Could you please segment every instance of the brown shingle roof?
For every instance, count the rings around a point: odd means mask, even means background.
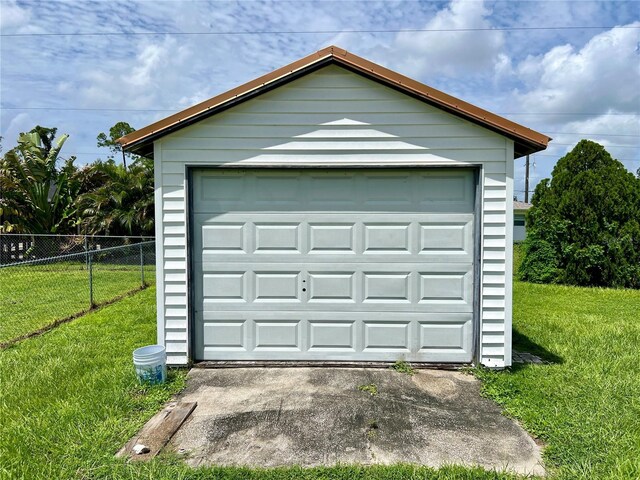
[[[140,129],[117,140],[127,150],[142,155],[153,156],[153,142],[161,137],[263,93],[327,65],[336,64],[416,98],[434,106],[512,139],[515,143],[514,158],[544,150],[552,138],[461,100],[334,46],[330,46],[242,85]]]

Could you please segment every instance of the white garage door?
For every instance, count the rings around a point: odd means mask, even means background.
[[[194,285],[195,353],[196,360],[339,360],[352,361],[399,360],[430,362],[469,362],[472,358],[473,331],[474,207],[474,172],[460,169],[440,170],[196,170],[193,176],[192,215],[193,229],[192,262]]]

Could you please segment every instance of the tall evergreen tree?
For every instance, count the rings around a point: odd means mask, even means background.
[[[581,140],[572,151],[560,159],[553,170],[551,179],[545,179],[537,186],[532,200],[533,206],[527,215],[527,238],[525,242],[525,253],[520,271],[521,279],[543,283],[552,282],[588,286],[603,286],[640,288],[640,181],[600,145],[592,141]]]

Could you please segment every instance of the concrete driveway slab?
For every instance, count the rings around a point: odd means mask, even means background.
[[[311,466],[341,464],[375,464],[412,463],[436,467],[449,464],[479,465],[489,469],[506,470],[527,474],[543,474],[540,448],[518,424],[502,415],[498,406],[490,400],[480,397],[480,382],[465,373],[437,370],[419,370],[412,376],[385,369],[345,368],[252,368],[196,369],[189,373],[186,390],[180,395],[179,401],[197,402],[197,408],[172,439],[170,447],[185,454],[190,465],[235,465],[261,467],[292,465]]]

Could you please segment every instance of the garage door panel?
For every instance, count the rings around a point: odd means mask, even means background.
[[[468,172],[460,172],[459,175],[422,174],[420,188],[417,189],[418,193],[418,205],[424,209],[421,211],[429,211],[436,204],[457,213],[463,211],[473,212],[474,194],[473,176],[468,174]]]
[[[194,192],[196,192],[194,206],[206,205],[206,211],[229,211],[229,209],[223,207],[224,203],[232,207],[235,202],[241,202],[243,198],[246,187],[247,177],[242,175],[223,173],[221,174],[211,173],[197,176],[196,184]],[[217,204],[220,208],[210,208]]]
[[[272,255],[250,255],[232,252],[227,253],[221,252],[206,251],[201,253],[201,266],[206,269],[213,268],[222,263],[229,265],[237,263],[245,264],[249,262],[262,263],[266,261],[275,261],[277,255],[277,261],[284,263],[307,264],[325,264],[362,263],[367,262],[372,264],[409,262],[413,261],[422,265],[429,265],[442,263],[461,264],[469,266],[471,261],[467,257],[472,256],[472,252],[449,253],[445,252],[438,255],[431,252],[427,254],[411,255],[404,253],[364,253],[360,254],[334,251],[330,253],[310,252],[306,256],[297,253],[291,254],[284,252],[276,252]]]
[[[273,359],[274,354],[294,354],[297,360],[396,360],[400,358],[410,361],[423,362],[470,362],[472,354],[472,314],[431,314],[372,312],[368,313],[322,312],[256,312],[252,314],[237,312],[216,311],[208,314],[201,324],[200,330],[195,334],[205,341],[199,343],[203,352],[209,359],[232,360]]]
[[[248,298],[246,281],[247,273],[244,271],[230,271],[226,272],[220,272],[206,273],[202,275],[202,286],[205,297],[217,302],[248,302]]]
[[[309,240],[308,253],[316,255],[330,255],[339,253],[344,254],[355,254],[356,236],[356,223],[334,223],[308,222],[308,236]]]
[[[204,262],[264,261],[273,255],[281,262],[321,261],[327,263],[349,261],[368,262],[381,260],[374,257],[384,257],[383,261],[418,261],[422,262],[443,261],[472,263],[473,257],[473,217],[464,215],[455,217],[406,215],[404,220],[398,215],[390,217],[374,216],[341,215],[341,222],[328,222],[325,215],[309,215],[298,214],[282,217],[277,221],[252,221],[245,215],[223,215],[201,219],[201,231],[195,235],[194,250],[200,252]],[[301,254],[315,256],[316,260],[301,258]],[[262,215],[265,220],[273,216]]]
[[[343,321],[337,320],[327,320],[316,319],[308,321],[308,352],[334,352],[351,353],[356,352],[356,322],[352,320]]]
[[[423,271],[419,272],[419,302],[431,304],[449,304],[454,307],[458,305],[471,305],[473,296],[473,280],[472,271],[466,271],[462,270],[454,271],[450,270],[445,272],[441,271]]]
[[[412,196],[413,190],[411,187],[411,176],[405,173],[400,175],[396,174],[381,174],[365,175],[362,179],[364,186],[362,193],[363,197],[362,205],[364,210],[374,210],[387,211],[390,209],[401,211],[410,211],[414,202]]]
[[[204,314],[219,311],[222,307],[226,310],[251,313],[263,311],[267,309],[277,311],[281,308],[293,311],[323,311],[329,308],[338,313],[355,313],[359,312],[372,313],[390,310],[381,302],[370,301],[357,303],[353,302],[300,302],[294,301],[277,303],[267,301],[248,303],[231,301],[221,302],[206,298],[201,304],[197,312]],[[408,302],[398,302],[393,304],[393,311],[400,313],[433,313],[451,313],[452,311],[466,313],[473,313],[473,305],[460,305],[453,308],[449,303],[415,304]]]
[[[273,222],[275,223],[254,223],[255,253],[288,253],[301,254],[301,225],[297,223]]]
[[[387,254],[391,253],[398,254],[411,254],[413,249],[411,243],[411,223],[363,223],[364,237],[363,253],[368,254]]]
[[[362,279],[364,290],[363,303],[411,303],[413,297],[411,289],[411,273],[393,271],[389,272],[383,271],[374,271],[370,272],[362,272]]]
[[[466,259],[473,249],[472,236],[472,231],[473,225],[471,221],[445,222],[437,220],[430,222],[421,222],[419,226],[419,251],[422,256],[433,256],[437,257],[442,254],[457,255],[464,256]]]
[[[257,271],[252,275],[253,279],[256,303],[300,303],[302,291],[300,285],[300,272],[287,271],[282,272],[266,271]]]
[[[230,171],[201,171],[196,174],[193,213],[217,212],[278,211],[284,212],[295,211],[314,212],[318,211],[399,212],[415,212],[474,213],[474,175],[468,170],[453,169],[427,172],[419,170],[390,171],[344,170],[336,175],[335,171],[252,171],[246,170]]]
[[[335,211],[328,210],[324,212],[305,211],[301,208],[297,211],[249,211],[227,212],[220,211],[200,212],[193,212],[193,218],[200,225],[211,223],[234,221],[246,222],[281,221],[316,222],[342,225],[359,222],[380,223],[390,222],[395,223],[406,223],[407,221],[418,220],[424,223],[430,223],[441,222],[445,224],[451,223],[455,224],[473,221],[474,216],[472,212],[460,213],[446,212],[442,213],[428,212],[396,212],[390,213],[382,211],[378,212],[340,211],[338,216]]]
[[[374,352],[379,351],[409,353],[411,350],[410,338],[411,340],[411,324],[408,320],[400,321],[381,321],[363,320],[362,325],[364,336],[363,352]]]
[[[472,315],[468,314],[453,314],[446,316],[442,316],[430,315],[418,322],[419,334],[419,347],[420,351],[431,350],[446,351],[456,350],[465,351],[469,350],[471,346],[467,339],[471,339],[472,319]]]
[[[323,186],[308,190],[305,195],[309,207],[311,211],[324,210],[330,210],[345,211],[357,209],[359,198],[353,194],[357,189],[357,179],[354,175],[334,174],[317,174],[310,172],[308,184]]]
[[[265,172],[258,172],[248,179],[251,183],[249,190],[245,191],[245,195],[258,210],[265,208],[269,210],[275,207],[295,205],[303,194],[301,189],[303,180],[301,176],[289,173],[284,174]]]
[[[253,338],[256,351],[264,350],[269,351],[277,351],[302,352],[301,326],[300,328],[301,321],[297,320],[271,319],[258,319],[253,322],[254,330],[254,334]]]
[[[246,338],[246,320],[242,320],[225,318],[221,318],[213,322],[204,323],[203,328],[202,336],[204,344],[221,351],[247,351]]]
[[[336,302],[341,303],[356,303],[356,272],[345,272],[341,271],[331,272],[324,271],[320,272],[314,272],[312,271],[307,274],[309,279],[308,286],[308,302],[313,303],[323,303],[323,304]]]
[[[221,223],[212,225],[204,225],[202,228],[202,248],[217,251],[220,253],[246,253],[244,244],[245,232],[245,223]]]
[[[472,353],[473,327],[474,212],[473,172],[461,170],[339,170],[235,171],[195,172],[194,183],[192,264],[195,290],[194,301],[196,358],[218,360],[398,360],[433,362],[470,362]],[[241,196],[234,188],[244,189]]]
[[[274,263],[257,264],[247,263],[218,264],[212,263],[196,267],[195,272],[204,271],[199,293],[204,310],[221,308],[256,310],[301,309],[320,310],[330,307],[338,311],[374,311],[387,308],[391,304],[397,311],[471,312],[473,307],[473,271],[468,264],[445,263],[420,265],[419,271],[412,263],[377,262],[365,265],[361,263],[328,264],[320,263],[307,263],[304,270],[291,270],[292,264]]]

